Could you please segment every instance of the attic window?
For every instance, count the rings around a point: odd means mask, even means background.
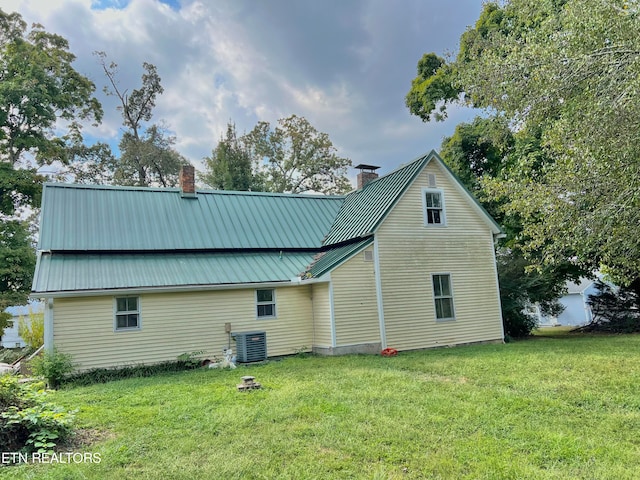
[[[275,293],[274,289],[260,289],[256,291],[257,318],[271,318],[276,317],[276,312]]]
[[[446,226],[446,221],[443,191],[439,189],[425,188],[423,191],[423,199],[424,221],[425,226]]]
[[[367,251],[364,251],[364,261],[369,262],[373,261],[373,251],[369,250],[365,250]]]
[[[115,297],[115,330],[140,329],[140,318],[139,297]]]

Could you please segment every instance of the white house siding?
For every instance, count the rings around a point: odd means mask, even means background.
[[[387,346],[401,350],[503,339],[499,299],[494,263],[492,234],[487,224],[472,207],[437,163],[432,161],[424,170],[392,210],[377,232]],[[422,189],[428,186],[427,173],[436,174],[437,188],[444,190],[446,227],[424,227]],[[454,300],[455,320],[436,322],[431,273],[447,273],[451,275]]]
[[[313,341],[311,346],[315,347],[330,348],[332,345],[331,320],[330,300],[329,289],[329,283],[317,283],[311,285],[313,300]]]
[[[380,332],[373,261],[364,261],[364,251],[357,254],[332,272],[331,277],[333,285],[334,306],[336,330],[336,347],[380,342]],[[373,252],[373,247],[369,247],[366,251]]]
[[[229,337],[225,332],[225,323],[230,321],[233,332],[254,331],[267,331],[267,351],[269,356],[290,354],[303,345],[311,345],[312,337],[311,306],[310,290],[308,286],[276,289],[277,318],[256,319],[255,289],[153,294],[140,294],[141,330],[114,331],[113,296],[66,298],[54,299],[54,345],[60,350],[71,354],[81,370],[141,363],[152,363],[175,360],[180,354],[202,350],[206,352],[203,357],[221,356],[223,348],[227,347]],[[233,339],[230,344],[235,349]]]

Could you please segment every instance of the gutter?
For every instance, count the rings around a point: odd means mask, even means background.
[[[204,285],[182,285],[151,287],[118,288],[108,289],[82,290],[48,291],[36,292],[32,291],[29,298],[33,299],[48,298],[81,297],[121,295],[164,293],[172,293],[185,292],[226,290],[243,289],[268,288],[292,287],[317,283],[327,283],[329,279],[303,279],[300,277],[296,277],[289,280],[247,283]]]

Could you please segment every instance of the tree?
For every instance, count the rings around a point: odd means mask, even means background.
[[[113,176],[114,183],[120,185],[159,185],[165,187],[177,186],[179,179],[179,173],[182,166],[188,163],[186,159],[173,148],[175,137],[167,135],[164,129],[158,125],[152,125],[146,129],[143,135],[137,139],[131,132],[125,132],[120,142],[121,155]]]
[[[67,162],[66,136],[57,136],[55,131],[61,128],[60,120],[67,121],[68,130],[77,134],[81,131],[81,121],[100,121],[102,116],[101,105],[93,95],[96,86],[86,77],[77,72],[72,66],[75,56],[70,52],[67,40],[58,35],[46,32],[42,25],[35,24],[29,29],[19,13],[6,13],[0,9],[0,159],[14,166],[26,151],[32,153],[39,163],[50,163],[56,160]]]
[[[493,195],[487,185],[499,181],[512,170],[513,165],[522,154],[530,149],[536,149],[536,137],[525,131],[513,133],[502,117],[495,116],[487,118],[477,117],[471,124],[463,123],[458,125],[453,136],[442,140],[441,155],[447,164],[496,220],[503,226],[506,236],[497,247],[496,257],[505,334],[512,337],[527,336],[535,326],[537,319],[527,313],[527,306],[537,304],[545,315],[557,315],[563,310],[557,299],[564,294],[566,278],[576,279],[582,272],[567,262],[552,267],[546,266],[536,269],[528,268],[539,252],[533,251],[526,256],[522,249],[523,226],[519,216],[505,210],[509,197]]]
[[[265,190],[275,192],[299,193],[312,191],[327,194],[344,194],[352,188],[346,175],[347,167],[351,165],[351,160],[337,156],[335,148],[326,133],[319,132],[303,117],[292,115],[286,118],[278,120],[278,126],[272,130],[268,122],[259,122],[253,130],[242,138],[249,149],[265,178]]]
[[[22,168],[21,161],[28,155],[33,157],[38,164],[49,164],[55,161],[68,163],[70,159],[70,143],[82,138],[82,123],[88,121],[99,122],[102,117],[102,107],[94,96],[95,84],[75,70],[73,64],[75,57],[69,50],[69,44],[63,37],[45,31],[43,25],[34,24],[29,29],[19,13],[6,13],[0,9],[0,256],[0,333],[7,317],[2,312],[8,306],[26,302],[35,265],[35,255],[29,225],[22,220],[25,210],[39,207],[43,178],[32,168]]]
[[[635,285],[617,288],[600,280],[596,281],[597,294],[589,296],[587,301],[592,310],[593,316],[591,323],[582,327],[580,331],[602,331],[620,333],[640,332],[640,295],[636,292],[640,291],[640,286]]]
[[[541,265],[558,265],[568,260],[585,270],[605,269],[618,284],[631,285],[640,275],[640,237],[635,233],[640,222],[640,146],[636,138],[640,127],[640,68],[640,6],[637,1],[612,0],[511,0],[501,4],[487,3],[475,27],[462,35],[460,52],[454,61],[446,65],[452,85],[464,92],[459,101],[500,112],[506,117],[513,129],[539,133],[540,151],[528,151],[501,180],[490,184],[493,193],[508,198],[505,209],[521,217],[526,251],[540,251],[538,258]]]
[[[95,53],[110,84],[104,90],[106,94],[116,96],[121,104],[117,107],[123,118],[123,124],[128,130],[123,134],[119,146],[121,155],[113,174],[113,181],[118,184],[147,186],[155,184],[165,187],[177,185],[180,168],[188,162],[173,148],[175,138],[167,134],[165,128],[157,124],[145,126],[152,118],[157,96],[163,93],[164,89],[161,84],[161,79],[155,66],[147,62],[143,63],[142,85],[139,89],[135,89],[129,94],[119,87],[117,79],[117,65],[114,61],[107,64],[106,55],[103,51]]]
[[[0,224],[0,333],[7,325],[6,321],[10,317],[3,311],[10,306],[23,304],[27,302],[35,267],[35,252],[31,242],[31,238],[28,223],[17,220],[3,220]]]
[[[226,137],[222,137],[210,156],[205,158],[205,172],[199,176],[200,180],[214,189],[243,191],[254,190],[258,191],[263,190],[263,184],[261,176],[257,171],[248,148],[244,143],[243,138],[237,138],[235,123],[227,123]]]

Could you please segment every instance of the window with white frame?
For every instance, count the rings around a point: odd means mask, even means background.
[[[140,329],[140,304],[139,297],[135,296],[129,296],[125,297],[115,297],[115,330],[136,329]]]
[[[276,317],[276,308],[275,293],[274,289],[258,289],[256,292],[257,318],[263,318]]]
[[[450,320],[455,318],[453,299],[453,294],[451,286],[451,278],[450,274],[433,274],[432,278],[435,307],[437,320]]]
[[[444,204],[444,198],[443,191],[439,189],[425,189],[423,191],[423,197],[424,219],[425,226],[442,226],[446,225],[446,220]]]

